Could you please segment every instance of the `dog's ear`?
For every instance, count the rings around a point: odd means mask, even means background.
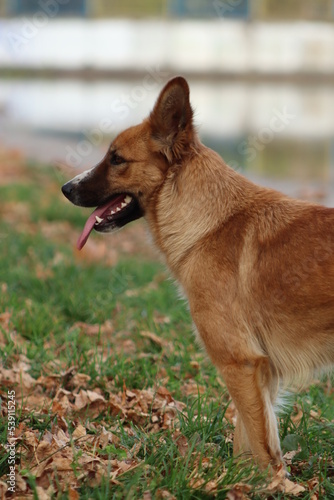
[[[153,139],[158,151],[165,155],[170,164],[179,159],[185,154],[188,149],[194,134],[193,125],[193,112],[190,104],[189,95],[189,88],[186,80],[182,77],[175,77],[167,83],[161,92],[152,112],[149,118]]]

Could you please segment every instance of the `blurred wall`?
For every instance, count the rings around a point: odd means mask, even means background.
[[[259,19],[273,20],[288,19],[295,20],[299,19],[310,20],[333,21],[334,17],[334,0],[258,0],[252,2],[253,17]]]
[[[89,8],[89,14],[93,17],[112,17],[116,16],[123,17],[135,17],[156,16],[160,16],[166,14],[167,4],[167,0],[114,0],[111,2],[107,2],[104,0],[95,0],[93,1],[89,1],[88,10]]]
[[[63,3],[59,0],[59,13],[65,15],[83,15],[91,17],[130,17],[134,18],[155,16],[192,17],[202,18],[209,17],[244,18],[248,17],[253,20],[297,20],[334,21],[334,0],[205,0],[114,0],[110,1],[100,0],[69,0]],[[0,0],[0,16],[23,15],[30,14],[40,10],[42,5],[53,4],[58,0]]]
[[[6,11],[5,4],[5,0],[0,0],[0,17],[5,17]]]

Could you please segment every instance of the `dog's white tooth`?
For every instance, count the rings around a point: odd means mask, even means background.
[[[124,198],[126,199],[124,200],[127,204],[131,202],[132,201],[132,197],[128,195]]]
[[[98,224],[102,222],[103,220],[104,219],[97,216],[95,216],[96,222]]]
[[[127,203],[123,202],[121,204],[121,208],[123,208],[127,206]]]
[[[112,215],[115,214],[115,210],[111,210],[110,214]]]
[[[118,212],[122,210],[120,209],[122,208],[118,207],[116,208],[116,212]]]

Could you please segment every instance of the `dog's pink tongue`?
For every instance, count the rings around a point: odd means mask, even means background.
[[[96,220],[95,216],[100,216],[100,213],[103,212],[102,207],[98,207],[89,217],[86,222],[83,230],[77,242],[77,249],[80,250],[83,248],[87,241],[90,234],[94,227]]]
[[[124,197],[124,195],[120,195],[107,203],[95,209],[89,217],[86,222],[83,230],[77,242],[77,249],[80,250],[84,247],[89,237],[89,236],[93,229],[96,222],[96,216],[103,218],[103,215],[106,215],[106,212],[111,212],[113,206],[117,205]]]

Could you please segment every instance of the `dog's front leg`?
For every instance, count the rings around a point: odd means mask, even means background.
[[[251,361],[240,363],[233,363],[219,367],[238,412],[238,420],[236,431],[234,449],[235,454],[247,453],[251,452],[261,467],[265,468],[269,465],[275,466],[283,462],[282,458],[277,428],[277,423],[273,408],[274,382],[267,357],[260,357]]]

